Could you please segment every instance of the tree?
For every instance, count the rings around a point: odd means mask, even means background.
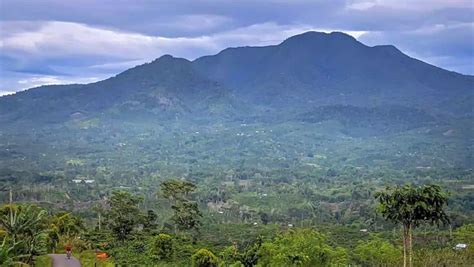
[[[163,197],[167,198],[171,200],[179,200],[186,199],[187,196],[196,189],[196,186],[190,182],[186,181],[173,180],[169,180],[161,183],[161,190]]]
[[[270,219],[269,215],[266,213],[262,211],[261,211],[257,214],[259,214],[261,222],[263,223],[261,224],[267,225],[269,223]]]
[[[260,249],[260,258],[258,263],[263,266],[319,266],[342,265],[347,264],[347,254],[345,250],[341,248],[333,248],[328,244],[325,236],[318,232],[311,229],[301,229],[297,230],[290,230],[276,237],[273,241],[263,243]]]
[[[199,210],[196,202],[184,201],[179,201],[176,205],[172,206],[174,213],[171,219],[177,226],[179,230],[198,230],[200,225],[199,218],[202,216]]]
[[[157,227],[157,221],[158,215],[152,210],[148,210],[146,214],[143,219],[143,230],[146,231],[151,231],[156,229]]]
[[[215,267],[219,266],[219,259],[212,252],[204,248],[199,250],[194,254],[192,256],[192,266],[195,267]]]
[[[252,244],[244,250],[242,254],[239,255],[239,261],[246,267],[251,267],[256,265],[258,261],[259,257],[259,251],[263,242],[262,237],[258,237],[255,243]]]
[[[394,188],[388,188],[384,191],[375,193],[375,198],[379,200],[379,205],[378,209],[385,219],[393,222],[402,224],[403,228],[404,265],[412,267],[412,237],[413,229],[425,221],[434,224],[450,222],[443,208],[447,204],[448,196],[438,185],[426,185],[418,187],[414,187],[408,184],[404,186],[398,186]]]
[[[201,213],[196,202],[189,199],[189,194],[193,192],[197,187],[193,184],[186,181],[170,180],[162,183],[161,186],[161,192],[164,197],[169,199],[172,204],[171,207],[174,212],[171,218],[175,225],[175,229],[182,230],[199,230]]]
[[[72,213],[68,212],[61,212],[53,216],[51,220],[51,228],[55,229],[55,230],[59,235],[64,237],[69,238],[77,236],[85,230],[84,221],[80,218],[76,216],[72,215]]]
[[[47,245],[47,229],[46,218],[47,214],[45,210],[33,205],[18,205],[11,204],[5,205],[0,209],[0,227],[6,234],[4,241],[8,238],[10,242],[5,243],[2,247],[6,247],[8,246],[15,247],[15,255],[24,255],[24,262],[29,263],[31,262],[34,256],[46,253]],[[9,254],[10,250],[6,250]]]
[[[50,239],[56,247],[62,240],[68,242],[72,239],[76,237],[80,234],[85,231],[85,228],[83,220],[69,212],[60,212],[51,219],[49,235]]]
[[[153,242],[153,246],[152,250],[154,255],[160,260],[171,260],[173,255],[173,239],[170,235],[166,234],[159,234],[158,236],[154,237]]]
[[[120,241],[123,241],[127,239],[134,228],[138,225],[141,220],[141,212],[138,205],[142,202],[141,198],[133,195],[128,192],[122,191],[113,191],[111,197],[108,201],[108,204],[110,207],[106,214],[107,222],[108,227],[111,229],[115,238]]]
[[[15,244],[19,237],[23,235],[30,235],[34,233],[32,231],[36,229],[43,223],[46,216],[46,211],[35,206],[29,205],[17,205],[11,204],[9,205],[5,205],[1,208],[0,213],[0,226],[12,240]]]
[[[375,237],[370,240],[366,241],[359,241],[357,245],[354,250],[354,256],[357,262],[363,266],[396,266],[401,256],[401,252],[399,248],[397,248],[387,241]]]

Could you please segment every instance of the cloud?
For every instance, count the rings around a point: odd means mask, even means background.
[[[205,55],[217,53],[221,50],[231,46],[253,45],[258,46],[276,44],[293,35],[312,30],[328,32],[335,30],[318,28],[306,25],[281,25],[271,22],[253,25],[213,34],[194,37],[162,37],[89,26],[84,24],[54,21],[56,22],[35,22],[40,26],[32,27],[28,22],[2,22],[1,27],[7,29],[11,24],[15,25],[15,33],[7,35],[0,43],[0,50],[9,55],[12,67],[4,71],[29,72],[41,66],[45,69],[37,72],[46,75],[42,78],[35,77],[20,80],[19,85],[9,84],[15,88],[24,88],[24,84],[31,86],[56,83],[67,83],[72,78],[58,79],[58,73],[67,76],[80,76],[82,81],[99,72],[100,77],[112,75],[131,67],[154,59],[164,54],[171,54],[178,57],[193,59]],[[357,38],[366,32],[360,31],[346,31]],[[25,28],[21,31],[20,26]]]
[[[31,87],[42,85],[62,84],[79,83],[86,83],[98,81],[98,79],[97,78],[77,79],[63,79],[59,77],[55,76],[41,76],[39,77],[31,77],[33,78],[23,80],[19,80],[18,83],[26,87],[25,88],[25,89]]]
[[[171,20],[167,20],[166,22],[158,23],[157,26],[162,27],[168,27],[175,30],[190,32],[202,31],[207,30],[205,31],[216,29],[228,24],[232,23],[232,19],[228,17],[224,16],[217,15],[211,14],[191,14],[189,15],[181,15],[176,17]]]
[[[0,96],[8,95],[12,95],[16,93],[18,91],[6,91],[0,90]]]
[[[470,74],[474,73],[474,23],[459,23],[448,25],[440,24],[427,26],[412,30],[402,31],[374,31],[363,34],[359,39],[364,42],[370,45],[385,44],[393,44],[412,57],[419,58],[429,63],[449,69],[458,71]]]
[[[61,82],[108,77],[128,68],[151,60],[165,54],[192,59],[204,55],[216,53],[229,46],[263,45],[276,44],[288,37],[308,30],[331,31],[343,31],[370,45],[383,44],[393,44],[410,55],[440,66],[465,73],[474,73],[472,49],[474,41],[472,12],[474,8],[470,0],[306,0],[218,1],[212,0],[184,1],[105,0],[101,1],[85,0],[68,1],[58,0],[31,1],[27,0],[3,0],[1,4],[3,12],[0,21],[0,90],[8,91],[24,89],[17,81],[28,80],[30,84],[39,84],[38,77],[52,77]]]
[[[407,0],[351,0],[353,1],[348,1],[347,8],[351,9],[362,10],[367,10],[372,8],[381,7],[397,9],[408,9],[422,11],[426,11],[439,9],[446,8],[472,8],[472,0]]]
[[[80,77],[68,77],[62,76],[44,75],[40,75],[20,73],[8,73],[7,77],[11,77],[11,79],[4,79],[0,80],[0,96],[3,95],[12,94],[15,92],[24,90],[44,85],[61,84],[67,84],[88,83],[95,82],[106,78],[102,76]],[[11,89],[2,89],[4,88],[13,88]]]
[[[305,25],[280,25],[271,22],[253,25],[224,32],[196,37],[180,37],[172,38],[168,37],[152,36],[142,34],[99,28],[77,23],[54,21],[56,22],[36,22],[42,25],[40,28],[16,33],[6,37],[0,43],[0,50],[13,54],[24,53],[28,56],[50,58],[81,55],[98,56],[106,56],[119,59],[147,59],[154,58],[167,53],[192,59],[204,55],[203,52],[216,52],[229,46],[252,45],[265,45],[277,43],[293,35],[310,30],[329,31],[333,29],[320,29]],[[345,31],[357,37],[364,33],[363,31]],[[3,22],[0,27],[9,28],[9,22]]]

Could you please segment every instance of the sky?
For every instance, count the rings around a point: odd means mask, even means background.
[[[97,81],[114,75],[129,68],[152,60],[165,54],[192,60],[204,55],[215,54],[228,47],[247,46],[259,46],[279,43],[290,36],[311,30],[328,32],[337,31],[348,33],[367,45],[393,44],[408,55],[443,68],[465,74],[474,75],[474,1],[468,0],[245,0],[176,0],[162,1],[140,0],[0,0],[0,96],[29,88],[46,84],[87,83]]]

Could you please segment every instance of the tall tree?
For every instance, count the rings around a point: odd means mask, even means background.
[[[202,215],[198,208],[198,204],[190,199],[190,194],[195,191],[196,187],[195,185],[191,183],[186,181],[173,180],[169,180],[161,183],[161,192],[164,197],[169,199],[171,203],[171,207],[174,211],[173,215],[171,219],[175,225],[175,229],[184,230],[193,230],[198,231],[200,224],[200,220],[199,220]]]
[[[399,186],[393,188],[388,188],[384,191],[375,193],[375,197],[380,203],[378,209],[385,219],[403,225],[403,231],[404,261],[404,266],[412,266],[412,239],[413,229],[422,223],[427,222],[434,224],[444,223],[448,223],[449,220],[444,210],[444,206],[447,205],[448,198],[448,194],[443,192],[439,185],[427,185],[416,187],[409,185]]]
[[[140,223],[141,219],[141,212],[138,205],[142,202],[142,198],[135,196],[128,192],[122,191],[113,191],[111,197],[108,201],[109,209],[106,214],[107,222],[108,227],[111,229],[116,239],[120,241],[123,241],[127,239],[134,228]]]
[[[161,183],[161,190],[163,197],[167,198],[173,201],[184,200],[188,197],[189,194],[195,191],[196,187],[195,185],[190,182],[186,181],[172,180],[168,180]]]

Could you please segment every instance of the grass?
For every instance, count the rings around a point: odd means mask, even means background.
[[[114,265],[113,261],[112,259],[102,260],[95,260],[96,256],[95,251],[89,250],[86,251],[83,251],[73,255],[82,263],[80,264],[84,267],[95,267],[93,266],[102,267],[113,267]],[[93,264],[96,263],[96,265]]]
[[[47,255],[41,255],[43,256],[39,256],[35,257],[35,266],[38,267],[51,267],[52,265],[52,258]]]

